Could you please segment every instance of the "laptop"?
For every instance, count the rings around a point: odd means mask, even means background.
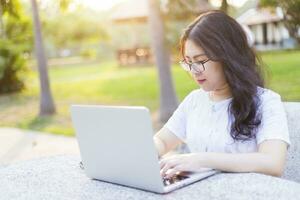
[[[71,112],[72,121],[78,142],[84,171],[87,176],[93,179],[117,184],[157,193],[167,193],[218,173],[220,171],[207,168],[203,168],[203,171],[199,173],[186,173],[183,175],[178,175],[170,179],[166,179],[160,175],[160,170],[158,154],[155,147],[153,139],[153,132],[150,112],[146,107],[134,106],[113,106],[91,105],[71,105]]]

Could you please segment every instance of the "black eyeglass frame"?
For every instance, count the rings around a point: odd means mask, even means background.
[[[209,59],[207,59],[203,61],[199,61],[191,63],[189,63],[185,60],[184,59],[179,62],[179,63],[184,70],[190,72],[194,73],[193,72],[192,70],[193,70],[197,73],[201,73],[205,71],[206,70],[204,64],[209,61],[211,60]],[[199,70],[199,66],[202,65],[202,70]]]

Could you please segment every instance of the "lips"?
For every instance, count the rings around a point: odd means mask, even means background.
[[[201,79],[197,80],[198,83],[201,84],[207,80],[205,79]]]

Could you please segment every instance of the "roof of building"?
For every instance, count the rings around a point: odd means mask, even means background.
[[[275,22],[283,20],[283,16],[282,11],[281,9],[277,9],[274,11],[270,9],[262,8],[253,8],[248,10],[239,17],[236,19],[239,23],[247,25],[253,25],[265,23]]]

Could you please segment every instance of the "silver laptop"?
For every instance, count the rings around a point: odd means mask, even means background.
[[[82,162],[86,175],[90,178],[149,191],[157,193],[167,193],[174,190],[210,176],[219,172],[219,171],[206,168],[200,173],[191,173],[183,175],[179,175],[170,179],[163,178],[160,174],[159,158],[153,140],[153,132],[150,114],[149,110],[144,107],[105,106],[84,105],[71,105],[71,111],[72,121],[75,129],[80,151]]]

